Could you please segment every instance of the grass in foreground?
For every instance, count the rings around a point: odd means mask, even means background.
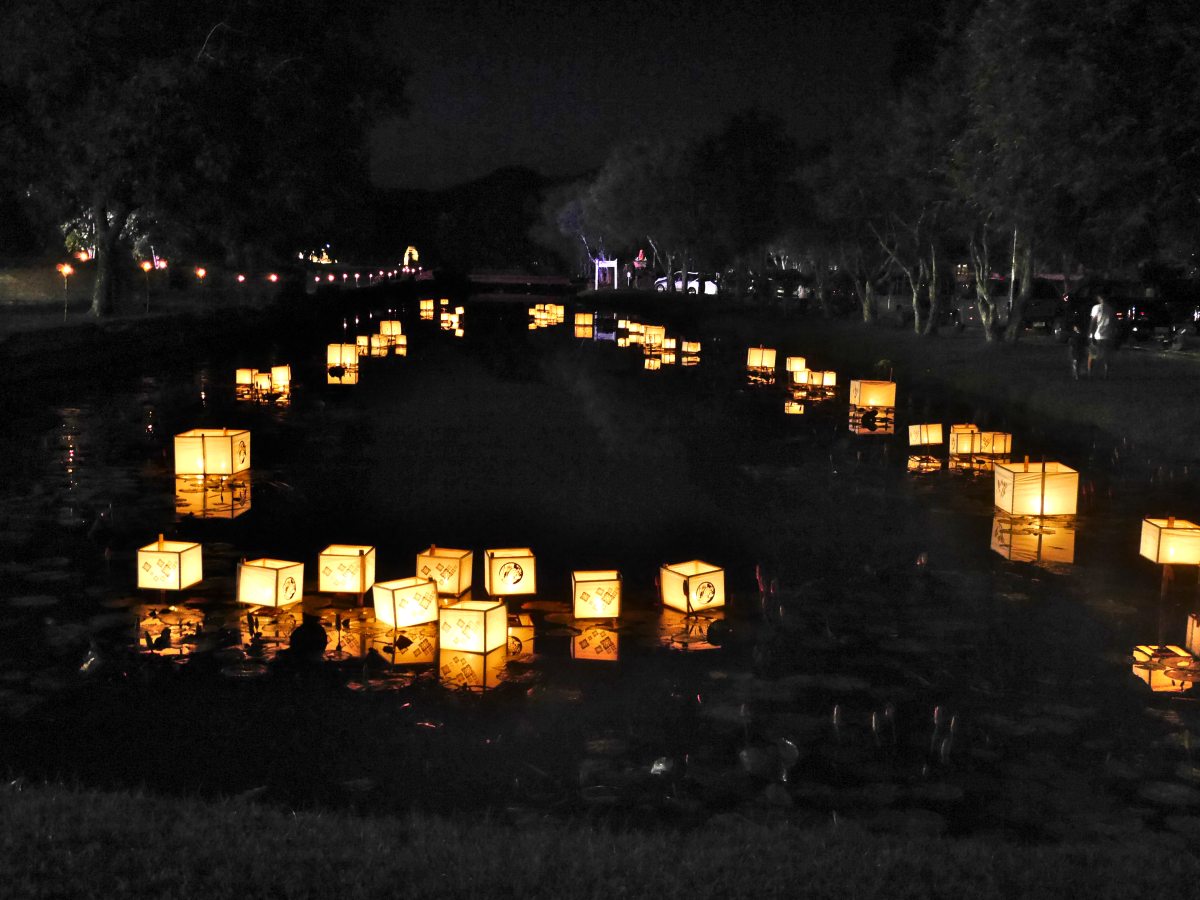
[[[4,895],[11,898],[340,897],[410,896],[423,897],[705,897],[709,896],[902,898],[1123,897],[1143,886],[1151,872],[1158,884],[1182,887],[1200,877],[1200,860],[1155,841],[1033,847],[973,840],[908,839],[876,836],[853,830],[804,830],[789,825],[767,826],[725,816],[695,831],[613,832],[587,824],[546,820],[519,827],[482,818],[449,820],[418,816],[371,819],[281,811],[240,802],[181,801],[50,787],[23,788],[0,793],[0,845],[5,872]]]

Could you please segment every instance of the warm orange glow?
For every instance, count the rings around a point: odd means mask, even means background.
[[[662,602],[666,606],[687,613],[725,606],[724,569],[699,560],[661,566],[659,582]]]
[[[584,628],[582,633],[572,638],[572,655],[573,659],[613,662],[617,661],[619,657],[619,634],[613,629],[595,625]]]
[[[303,599],[303,563],[266,558],[240,562],[237,577],[237,599],[240,603],[278,608],[299,602]]]
[[[997,463],[994,467],[994,502],[996,507],[1012,515],[1045,516],[1074,515],[1076,511],[1079,476],[1076,470],[1057,462],[1033,463]]]
[[[250,431],[236,429],[208,429],[200,428],[180,433],[174,437],[175,467],[176,475],[232,475],[250,469]]]
[[[433,579],[436,583],[439,594],[455,596],[461,595],[470,588],[472,583],[473,553],[468,550],[448,548],[431,545],[426,551],[416,554],[416,572],[421,577]]]
[[[482,654],[507,646],[508,617],[505,603],[501,600],[464,600],[440,608],[438,612],[441,650],[459,650]]]
[[[513,656],[525,656],[533,653],[535,645],[535,629],[531,617],[527,614],[509,616],[508,627],[508,655]]]
[[[536,593],[536,562],[532,550],[528,548],[496,548],[485,550],[485,589],[491,596],[508,596],[532,594]]]
[[[149,260],[141,261],[140,267],[143,272],[147,273],[152,270],[153,264]]]
[[[1194,671],[1187,671],[1194,665],[1194,657],[1184,649],[1175,645],[1139,645],[1134,648],[1131,655],[1133,660],[1132,670],[1135,675],[1147,683],[1153,692],[1176,693],[1185,691],[1192,687]]]
[[[363,545],[335,545],[329,546],[319,554],[318,565],[319,583],[318,590],[322,592],[364,594],[375,582],[375,572],[376,552],[374,547]]]
[[[195,270],[195,274],[197,278],[202,280],[206,277],[207,273],[206,269],[202,267],[197,267]]]
[[[66,278],[75,272],[73,268],[70,264],[65,263],[61,263],[56,266],[57,271]]]
[[[990,546],[993,551],[1012,561],[1034,563],[1040,562],[1070,564],[1074,562],[1076,528],[1064,525],[1044,526],[1039,519],[1012,518],[1001,514],[994,516]]]
[[[199,543],[164,540],[161,534],[156,542],[141,548],[137,552],[137,584],[139,588],[166,590],[182,590],[202,581],[202,551]]]
[[[620,614],[621,588],[621,576],[618,570],[577,570],[572,572],[572,586],[574,617],[578,619],[601,618],[617,618]]]
[[[279,276],[275,273],[268,274],[268,281],[274,283],[278,281]]]
[[[237,283],[244,283],[246,279],[245,275],[239,273],[236,277]]]
[[[403,628],[438,621],[438,592],[433,579],[417,576],[384,582],[377,582],[372,589],[376,620],[388,626]]]
[[[895,406],[896,390],[896,383],[889,381],[852,380],[850,387],[850,402],[851,406],[864,407],[886,408]]]
[[[938,445],[943,442],[943,435],[941,423],[909,425],[909,446]]]
[[[1200,526],[1190,521],[1171,518],[1143,518],[1140,546],[1140,555],[1156,563],[1165,564],[1200,565]]]
[[[747,368],[756,371],[773,371],[776,366],[776,349],[758,347],[756,348],[750,348],[747,353]]]

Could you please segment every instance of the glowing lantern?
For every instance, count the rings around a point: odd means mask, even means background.
[[[594,326],[594,313],[590,312],[580,312],[574,314],[574,324],[577,326],[586,326],[590,327]]]
[[[459,596],[471,587],[472,581],[473,555],[471,551],[432,546],[416,556],[416,571],[419,576],[434,580],[440,595]]]
[[[655,325],[646,325],[643,332],[644,340],[644,345],[648,348],[656,347],[661,348],[666,336],[666,331],[665,326]]]
[[[440,680],[444,687],[474,690],[487,690],[495,687],[502,682],[507,653],[503,647],[486,654],[443,649],[439,653],[438,671]]]
[[[335,545],[328,547],[319,554],[318,564],[319,580],[318,590],[322,592],[364,594],[375,581],[376,552],[374,547],[362,545]]]
[[[660,355],[661,365],[674,365],[676,362],[676,354],[672,351],[663,351]]]
[[[662,349],[665,351],[674,351],[678,349],[678,342],[676,338],[672,337],[665,337],[662,343]]]
[[[1140,547],[1140,555],[1156,563],[1165,564],[1200,565],[1200,526],[1187,520],[1169,517],[1165,519],[1159,518],[1144,518],[1142,524]]]
[[[303,563],[266,558],[239,562],[237,577],[237,601],[244,604],[279,608],[301,601],[303,596]]]
[[[254,379],[255,373],[254,369],[248,368],[238,368],[235,373],[235,399],[240,400],[249,400],[254,399]]]
[[[576,619],[601,618],[617,618],[620,614],[621,586],[621,576],[618,570],[578,570],[572,572],[572,588],[574,615]]]
[[[365,335],[358,335],[355,340],[356,352],[359,357],[366,356],[370,353],[370,343],[369,336]]]
[[[183,590],[202,581],[202,549],[199,543],[164,540],[160,534],[156,542],[141,548],[137,552],[137,587],[142,588],[164,590]]]
[[[807,370],[806,358],[798,356],[788,356],[785,361],[786,372],[798,372]]]
[[[662,602],[666,606],[689,614],[698,611],[725,606],[724,569],[699,560],[694,560],[660,567],[660,589]]]
[[[1073,515],[1076,511],[1078,488],[1078,471],[1057,462],[1030,464],[1027,459],[1023,464],[996,463],[994,469],[994,506],[1011,515],[1044,516]]]
[[[756,348],[749,348],[747,355],[747,369],[754,371],[769,371],[773,372],[776,366],[776,349],[764,348],[760,346]]]
[[[510,615],[508,621],[508,655],[513,656],[521,656],[533,654],[534,650],[535,629],[531,618],[528,614]]]
[[[217,429],[193,429],[175,436],[174,443],[176,475],[231,475],[250,469],[250,432],[243,430]]]
[[[1194,679],[1178,677],[1194,673],[1179,671],[1181,667],[1185,670],[1192,666],[1194,658],[1183,648],[1173,645],[1139,645],[1134,648],[1132,654],[1133,661],[1132,672],[1148,684],[1153,692],[1180,692],[1190,689]]]
[[[175,499],[176,517],[181,520],[189,517],[203,519],[233,519],[248,511],[251,506],[251,483],[248,474],[211,479],[204,476],[175,476]]]
[[[586,627],[581,634],[572,637],[572,655],[573,659],[613,662],[617,661],[619,656],[619,635],[614,629],[594,625]]]
[[[343,343],[327,344],[326,366],[328,384],[356,384],[358,380],[359,366],[359,357],[357,344]]]
[[[286,396],[290,394],[291,372],[290,365],[273,366],[270,371],[272,390]]]
[[[680,345],[680,352],[693,355],[701,353],[701,343],[698,341],[693,341],[681,340]]]
[[[476,653],[485,653],[507,646],[508,617],[505,603],[501,600],[464,600],[441,607],[438,611],[440,646],[443,650],[461,650]]]
[[[272,283],[278,282],[279,275],[272,273],[268,275],[268,281]]]
[[[395,337],[394,351],[396,356],[403,357],[407,357],[407,336],[402,334]]]
[[[491,596],[507,596],[531,594],[536,593],[536,562],[532,551],[528,548],[500,548],[485,550],[485,589]]]
[[[372,587],[375,615],[378,621],[394,628],[403,628],[438,621],[438,593],[436,584],[432,579],[417,576],[384,582],[377,582]]]
[[[646,357],[644,360],[644,369],[648,371],[657,371],[661,369],[662,361],[660,357],[655,356],[653,357]]]
[[[379,334],[390,339],[389,344],[395,344],[394,339],[403,333],[401,321],[395,320],[381,320],[379,323]]]
[[[387,357],[391,344],[388,337],[380,334],[369,335],[369,356],[375,358]]]
[[[896,386],[894,382],[888,381],[852,380],[850,387],[850,403],[855,406],[884,408],[895,406]]]
[[[851,431],[858,434],[894,434],[894,413],[896,385],[891,381],[852,380],[850,386],[850,401],[849,426]]]
[[[943,443],[943,435],[941,423],[929,424],[910,425],[908,429],[910,446],[916,446],[937,445]]]
[[[991,549],[1005,558],[1015,562],[1072,564],[1074,560],[1076,529],[1064,526],[1051,528],[1002,515],[994,516],[990,545]]]
[[[433,298],[429,299],[423,299],[419,300],[419,316],[421,320],[433,320],[435,307]]]
[[[1006,458],[1011,452],[1012,434],[1003,432],[982,431],[973,439],[974,453],[993,457],[1001,456]]]
[[[594,333],[593,326],[576,324],[574,327],[574,338],[590,340],[594,338]]]
[[[206,269],[202,267],[196,267],[195,272],[196,278],[202,281],[206,277],[207,273]]]
[[[256,397],[262,398],[271,392],[271,376],[269,372],[256,372],[254,376],[254,388]]]
[[[975,437],[978,433],[978,427],[973,424],[951,424],[948,450],[951,455],[968,455],[974,453]]]
[[[802,415],[805,411],[804,403],[793,399],[784,400],[784,413],[788,415]]]

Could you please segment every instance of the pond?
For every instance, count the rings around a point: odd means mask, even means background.
[[[1131,655],[1139,645],[1184,646],[1197,590],[1184,566],[1160,596],[1159,569],[1137,555],[1141,517],[1192,509],[1197,494],[1186,469],[1164,467],[1090,433],[1060,433],[1013,410],[966,409],[954,396],[912,395],[898,372],[895,423],[871,417],[858,435],[848,427],[847,388],[852,378],[888,379],[888,371],[847,372],[818,345],[761,317],[755,342],[688,307],[613,309],[593,300],[431,299],[376,290],[311,311],[244,323],[119,368],[14,397],[0,505],[0,714],[13,722],[0,754],[12,772],[187,794],[244,795],[289,805],[504,810],[513,817],[581,811],[631,822],[690,820],[728,811],[915,833],[993,833],[1047,839],[1152,829],[1187,834],[1200,801],[1200,770],[1190,759],[1196,717],[1178,659],[1135,669]],[[486,548],[530,548],[537,593],[506,595],[507,640],[488,656],[440,645],[436,622],[398,630],[375,618],[371,593],[318,591],[319,552],[333,544],[374,547],[378,581],[413,576],[416,555],[433,545],[474,552],[474,584],[459,600],[483,600]],[[1041,524],[996,515],[989,459],[964,468],[909,471],[908,424],[966,422],[1013,434],[1013,458],[1061,460],[1081,471],[1078,515]],[[250,470],[229,481],[176,480],[174,436],[193,428],[248,429]],[[203,581],[181,591],[137,590],[137,552],[159,536],[203,545]],[[238,561],[262,557],[305,563],[303,602],[276,609],[236,603]],[[726,605],[691,615],[661,605],[660,566],[699,559],[723,569]],[[575,570],[620,572],[620,615],[576,620],[570,587]],[[236,369],[291,365],[288,403],[237,400]],[[399,321],[407,354],[331,360],[327,347],[380,333],[379,322]],[[797,355],[837,380],[792,397],[784,357]],[[747,370],[748,349],[778,349],[774,372]]]

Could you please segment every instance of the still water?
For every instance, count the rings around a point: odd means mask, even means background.
[[[899,374],[894,435],[849,431],[845,385],[887,373],[846,371],[804,339],[754,341],[779,350],[774,375],[748,370],[746,340],[697,317],[596,309],[586,302],[511,303],[385,299],[302,327],[263,330],[214,352],[156,362],[145,377],[22,402],[0,497],[0,711],[22,730],[3,752],[10,767],[104,784],[145,784],[145,766],[171,769],[171,791],[259,792],[288,803],[363,803],[363,795],[434,807],[601,810],[610,815],[687,815],[774,810],[816,823],[850,819],[881,830],[1009,833],[1024,837],[1182,830],[1200,798],[1200,769],[1192,769],[1190,684],[1164,676],[1167,666],[1132,667],[1138,645],[1185,645],[1197,586],[1183,572],[1160,598],[1159,571],[1136,555],[1141,516],[1186,512],[1196,499],[1187,470],[1152,465],[1148,453],[1003,411],[965,408],[949,396],[913,396]],[[415,554],[432,545],[473,549],[477,573],[469,598],[483,599],[483,549],[528,546],[536,556],[537,594],[508,597],[509,640],[486,656],[440,647],[436,624],[396,630],[375,620],[370,597],[317,592],[317,554],[331,543],[375,546],[379,581],[413,575]],[[940,420],[1013,433],[1013,455],[1062,460],[1081,471],[1079,515],[1042,525],[997,517],[987,465],[909,472],[906,425]],[[178,481],[173,470],[173,435],[198,428],[247,428],[254,437],[250,472],[225,482]],[[728,606],[691,617],[660,606],[656,585],[660,565],[696,558],[724,567]],[[204,581],[179,592],[137,591],[135,551],[160,535],[203,544]],[[306,563],[304,602],[277,610],[235,604],[237,561],[265,557]],[[577,621],[570,602],[572,570],[620,570],[620,616]],[[289,403],[236,400],[235,369],[291,365]],[[808,371],[836,373],[838,389],[789,393],[784,357],[804,354]],[[325,645],[303,660],[292,634],[307,618]],[[327,349],[363,340],[368,350],[352,372]],[[380,321],[401,323],[405,355],[377,340]]]

